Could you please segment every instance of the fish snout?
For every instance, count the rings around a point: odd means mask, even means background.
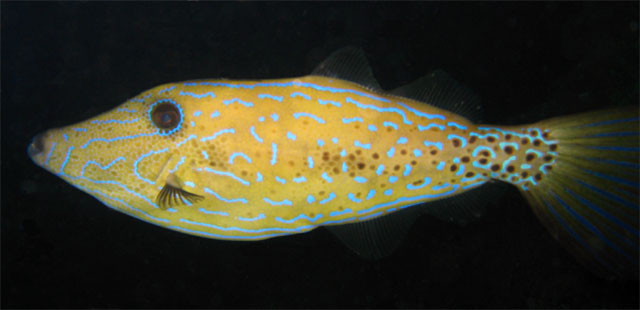
[[[27,149],[28,156],[36,163],[41,166],[44,165],[46,158],[45,158],[51,146],[50,143],[46,137],[46,132],[42,132],[44,133],[37,134],[32,140]]]

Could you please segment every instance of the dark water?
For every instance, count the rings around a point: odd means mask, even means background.
[[[25,151],[32,136],[46,129],[73,123],[109,109],[144,90],[161,83],[200,78],[272,78],[305,75],[330,52],[349,44],[363,47],[383,88],[395,88],[435,69],[443,69],[483,97],[487,122],[509,124],[531,122],[549,117],[626,104],[638,104],[638,3],[353,3],[10,3],[2,2],[2,223],[2,307],[277,307],[397,307],[638,308],[638,283],[606,283],[590,274],[549,236],[515,189],[493,199],[487,216],[463,228],[425,217],[415,225],[401,248],[389,259],[369,263],[353,255],[324,229],[300,235],[254,243],[226,242],[193,237],[150,225],[113,211],[30,162]]]

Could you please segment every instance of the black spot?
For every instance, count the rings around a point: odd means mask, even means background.
[[[469,143],[472,144],[476,141],[476,137],[474,136],[473,136],[469,139]]]
[[[465,175],[465,177],[469,178],[474,176],[474,173],[472,172],[467,172]]]
[[[511,173],[515,171],[515,167],[513,165],[509,165],[506,170]]]
[[[504,153],[511,154],[514,152],[514,148],[511,146],[505,146],[504,151],[506,152]]]
[[[436,155],[437,154],[437,150],[433,149],[435,150],[431,150],[430,153],[432,155]]]
[[[550,146],[550,150],[552,151],[556,151],[557,149],[557,144],[553,144],[551,145]]]
[[[536,139],[535,141],[534,139],[533,145],[536,146],[540,146],[541,142],[540,140]]]
[[[455,148],[456,146],[456,148],[460,146],[461,143],[459,139],[454,139],[456,138],[452,139],[452,143]]]
[[[542,179],[542,175],[540,173],[536,173],[534,177],[536,181],[540,181]]]
[[[493,136],[489,136],[488,138],[487,136],[487,141],[491,143],[495,142],[496,140]]]
[[[456,166],[458,165],[452,164],[450,168],[450,171],[455,172],[453,171],[457,171],[458,167]]]
[[[357,166],[357,168],[361,170],[365,168],[366,165],[365,164],[361,162],[362,163],[358,163]]]
[[[500,165],[496,164],[495,164],[491,166],[490,169],[495,172],[496,170],[497,172],[500,168]]]
[[[481,158],[480,160],[479,158],[479,163],[485,165],[483,164],[487,164],[488,160],[485,158]]]
[[[379,154],[377,153],[375,153],[371,156],[375,159],[378,159],[379,158]]]
[[[521,144],[524,145],[528,144],[529,141],[528,138],[524,138],[521,140]]]
[[[471,159],[467,156],[465,156],[461,158],[461,161],[464,163],[468,163],[470,160]]]
[[[507,140],[507,141],[511,139],[512,138],[511,134],[506,134],[505,136],[505,140]]]
[[[532,153],[528,153],[530,154],[527,154],[525,158],[527,162],[533,161],[536,157],[536,155]]]
[[[546,155],[543,157],[544,161],[548,161],[547,162],[552,160],[554,158],[550,155]]]

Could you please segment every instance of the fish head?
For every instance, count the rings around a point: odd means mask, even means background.
[[[177,154],[179,146],[185,143],[199,143],[190,138],[197,129],[194,125],[194,117],[199,116],[195,111],[201,105],[207,105],[207,98],[199,98],[197,107],[191,103],[197,99],[187,96],[178,96],[182,84],[164,84],[144,92],[109,111],[73,125],[48,130],[35,136],[27,149],[28,156],[39,166],[60,177],[69,183],[99,199],[107,205],[119,209],[140,206],[148,211],[158,208],[155,198],[174,168],[180,165],[188,170],[190,154]]]

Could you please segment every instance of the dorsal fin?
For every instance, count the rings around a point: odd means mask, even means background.
[[[334,52],[315,68],[311,75],[322,76],[341,79],[356,83],[366,87],[372,90],[381,90],[380,86],[374,77],[370,66],[365,55],[361,48],[352,46],[348,46]]]
[[[406,85],[397,88],[391,91],[392,94],[419,101],[438,107],[460,115],[474,122],[480,122],[482,117],[482,111],[479,98],[474,93],[451,78],[448,74],[441,70],[436,70]]]

